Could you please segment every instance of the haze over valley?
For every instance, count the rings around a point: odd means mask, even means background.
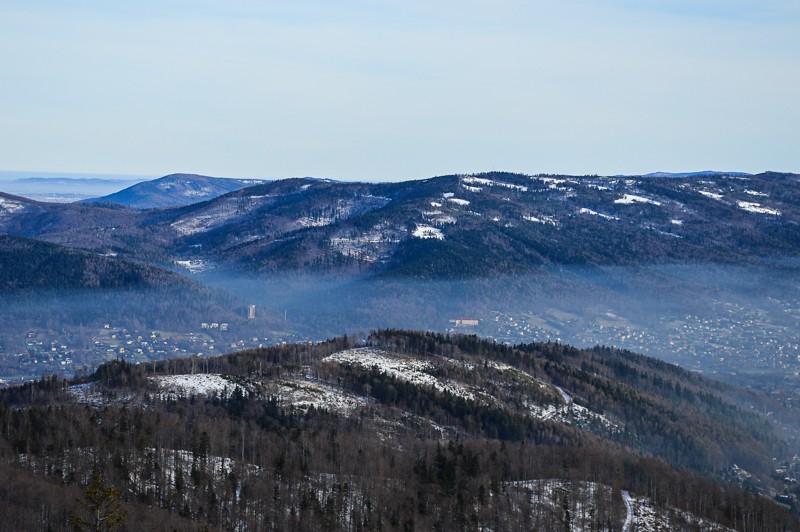
[[[313,341],[385,327],[464,332],[510,344],[532,341],[554,341],[580,346],[609,345],[628,349],[737,382],[757,386],[790,401],[798,391],[792,378],[798,370],[798,208],[800,193],[797,174],[702,173],[638,176],[538,176],[498,173],[457,175],[397,183],[356,183],[304,178],[250,183],[217,179],[178,174],[143,183],[94,202],[51,204],[2,193],[0,206],[3,264],[2,378],[7,381],[35,378],[52,370],[67,376],[119,357],[136,363],[174,355],[210,354],[289,341]],[[175,197],[172,209],[144,202],[169,192]],[[160,347],[148,340],[155,332],[175,341]],[[105,330],[122,331],[118,342],[104,341]]]
[[[709,172],[634,176],[559,176],[491,173],[449,175],[396,183],[342,182],[324,179],[236,180],[175,173],[97,198],[55,203],[0,192],[0,412],[5,420],[5,511],[18,528],[95,520],[72,502],[55,502],[46,516],[35,508],[56,481],[86,508],[106,485],[107,518],[149,527],[260,529],[264,520],[281,529],[431,529],[443,526],[562,530],[780,530],[798,527],[800,453],[800,237],[800,175]]]

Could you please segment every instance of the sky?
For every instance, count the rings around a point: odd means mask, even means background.
[[[390,181],[497,170],[522,172],[607,175],[709,170],[800,171],[797,127],[800,122],[800,1],[796,0],[385,0],[361,1],[139,0],[130,3],[95,0],[0,1],[0,170],[159,176],[180,171],[227,177],[276,178],[310,176],[349,180]]]

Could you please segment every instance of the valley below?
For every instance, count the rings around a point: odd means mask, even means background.
[[[700,174],[644,176],[538,176],[493,172],[396,183],[348,183],[308,178],[266,182],[175,174],[86,202],[54,204],[0,193],[0,454],[10,483],[3,494],[6,506],[21,530],[36,521],[61,530],[83,488],[101,480],[116,487],[133,522],[145,528],[203,529],[359,530],[510,529],[577,530],[800,530],[800,283],[800,180],[796,174]],[[57,498],[49,515],[37,510],[36,501]]]

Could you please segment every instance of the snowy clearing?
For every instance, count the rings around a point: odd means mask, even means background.
[[[554,217],[541,215],[537,217],[532,215],[523,215],[523,219],[527,221],[537,223],[544,224],[557,225],[557,221]]]
[[[671,222],[670,223],[674,225],[683,225],[683,220],[677,219],[673,219],[669,221]]]
[[[219,374],[185,374],[183,375],[170,375],[150,377],[150,380],[157,383],[159,387],[164,393],[161,395],[162,399],[173,397],[188,397],[194,395],[211,395],[215,393],[220,394],[225,390],[232,392],[237,388],[244,392],[245,390],[243,386],[234,382]]]
[[[759,197],[769,197],[769,194],[756,191],[755,190],[745,189],[744,192],[749,195]]]
[[[405,228],[393,228],[382,223],[375,226],[370,230],[359,235],[353,235],[345,231],[330,239],[330,243],[333,249],[346,256],[354,257],[369,262],[375,262],[384,258],[392,247],[401,241],[407,234]]]
[[[602,500],[609,504],[614,494],[611,486],[593,482],[558,479],[532,479],[505,482],[506,489],[523,493],[527,495],[533,511],[562,509],[565,501],[573,500],[570,506],[572,521],[569,528],[575,532],[587,532],[596,529],[597,524],[592,522],[594,510]],[[617,522],[610,530],[621,530],[625,532],[666,532],[670,530],[702,530],[706,532],[727,532],[731,529],[672,507],[657,507],[650,498],[632,494],[626,491],[620,493],[625,511],[624,520],[621,524]],[[602,530],[609,530],[603,526]]]
[[[637,195],[630,194],[626,194],[622,197],[614,201],[615,204],[624,204],[645,203],[660,206],[661,202],[645,197]]]
[[[431,226],[423,225],[417,225],[415,229],[412,234],[413,237],[424,239],[433,239],[444,240],[444,235],[440,229]]]
[[[471,400],[475,400],[475,395],[460,384],[452,382],[445,382],[427,372],[434,370],[432,365],[425,361],[404,357],[400,355],[367,347],[341,351],[324,358],[323,361],[355,366],[367,369],[375,369],[379,372],[416,385],[426,386]]]
[[[457,223],[457,219],[455,217],[448,215],[443,215],[445,216],[440,216],[433,219],[432,222],[436,225],[454,224]]]
[[[186,269],[191,273],[199,273],[209,270],[209,264],[205,261],[201,259],[194,259],[192,260],[181,260],[175,261],[178,265]]]
[[[18,211],[24,208],[23,204],[16,202],[0,197],[0,211],[3,210],[9,213],[13,213]]]
[[[737,201],[737,206],[741,209],[752,213],[765,214],[777,216],[781,216],[781,212],[778,210],[765,207],[758,203],[754,202]]]
[[[101,386],[95,382],[86,383],[69,386],[68,393],[74,398],[77,403],[91,406],[97,408],[107,406],[110,404],[118,404],[125,403],[133,399],[133,394],[125,394],[121,396],[116,396],[112,397],[103,395]]]
[[[460,198],[451,197],[446,199],[451,202],[459,205],[466,206],[470,204],[469,200],[460,199]]]
[[[185,190],[183,193],[184,196],[194,198],[205,197],[210,195],[214,193],[210,187],[202,187],[197,190]]]
[[[312,382],[301,380],[280,380],[275,383],[273,388],[268,389],[266,393],[277,395],[279,400],[282,404],[288,404],[305,411],[312,407],[319,409],[325,409],[342,414],[350,413],[357,408],[366,405],[367,401],[365,398],[347,394],[341,390],[321,383]]]
[[[329,225],[335,221],[334,217],[324,216],[323,216],[313,218],[309,217],[303,217],[299,218],[296,222],[297,225],[304,228],[309,227],[321,227]]]
[[[698,192],[702,195],[717,200],[722,200],[724,196],[721,194],[703,190],[699,190]]]
[[[471,185],[479,185],[491,187],[501,187],[524,192],[528,192],[528,187],[482,178],[471,176],[465,176],[461,178],[462,186],[468,187],[464,183]]]
[[[612,220],[620,220],[620,218],[616,216],[609,215],[597,212],[587,208],[581,208],[578,213],[584,214],[588,214],[600,217],[605,219]]]

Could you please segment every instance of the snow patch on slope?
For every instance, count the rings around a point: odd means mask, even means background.
[[[527,221],[537,223],[544,224],[557,225],[557,221],[554,217],[550,216],[541,215],[537,216],[529,215],[523,215],[523,219]]]
[[[169,225],[181,236],[187,236],[206,231],[212,228],[223,224],[233,218],[239,216],[239,210],[235,200],[230,199],[226,201],[221,201],[206,209],[201,214],[191,215],[181,218]]]
[[[752,202],[741,201],[737,201],[737,206],[741,209],[752,213],[765,214],[769,215],[780,216],[781,212],[778,210],[762,206],[760,203]]]
[[[192,259],[188,260],[177,260],[176,263],[180,266],[187,269],[191,273],[195,274],[197,273],[201,273],[210,269],[207,261],[200,259]]]
[[[367,403],[365,398],[344,393],[342,390],[320,383],[301,380],[280,380],[275,383],[273,391],[268,389],[268,393],[273,393],[278,396],[279,401],[284,404],[289,404],[307,412],[312,406],[316,409],[323,409],[342,414],[347,414]]]
[[[480,178],[472,176],[465,176],[461,178],[462,186],[468,189],[470,188],[466,185],[478,185],[490,187],[501,187],[524,192],[528,192],[528,187],[514,184],[491,180],[484,178]]]
[[[698,193],[705,196],[719,201],[723,199],[723,195],[721,194],[708,191],[704,190],[699,190]]]
[[[299,218],[296,222],[297,225],[304,228],[309,227],[321,227],[329,225],[335,221],[334,217],[322,216],[313,218],[309,217],[303,217]]]
[[[440,229],[431,226],[423,225],[418,224],[412,234],[413,237],[424,239],[431,239],[444,240],[444,235]]]
[[[244,392],[245,390],[243,386],[228,379],[224,376],[217,374],[185,374],[183,375],[169,375],[150,377],[150,380],[156,383],[163,392],[162,399],[176,397],[188,397],[194,395],[204,395],[208,396],[215,393],[220,394],[224,391],[232,392],[237,388]]]
[[[462,206],[466,206],[470,204],[469,200],[460,199],[460,198],[451,197],[446,199],[451,202]]]
[[[356,366],[367,370],[375,369],[379,372],[416,385],[431,387],[440,391],[447,392],[471,400],[476,400],[475,395],[464,386],[454,382],[446,382],[429,373],[434,370],[434,366],[425,361],[406,357],[401,355],[371,348],[364,348],[356,348],[338,352],[324,358],[324,362],[335,362],[343,365]]]
[[[4,211],[10,214],[18,211],[24,208],[24,205],[20,203],[7,199],[0,197],[0,214]]]
[[[72,385],[68,387],[68,392],[74,399],[77,403],[91,406],[96,408],[100,408],[112,404],[120,404],[125,403],[133,399],[133,394],[128,394],[113,397],[103,394],[103,389],[96,381],[87,383]]]
[[[661,202],[642,196],[630,194],[626,194],[622,197],[614,201],[615,204],[624,204],[645,203],[660,206]]]
[[[620,220],[620,218],[615,216],[605,214],[597,212],[587,208],[581,208],[578,213],[584,214],[588,214],[600,217],[605,219],[612,220]]]
[[[566,499],[571,515],[570,530],[577,532],[588,532],[596,529],[597,523],[593,521],[594,510],[603,500],[606,505],[612,502],[613,492],[611,486],[587,481],[572,481],[564,479],[533,479],[505,482],[505,488],[509,491],[523,494],[528,498],[533,512],[562,509]],[[650,498],[632,494],[621,490],[620,494],[625,511],[624,518],[620,515],[619,520],[609,528],[602,527],[602,530],[621,530],[625,532],[665,532],[669,530],[702,530],[706,532],[732,532],[732,530],[719,524],[698,517],[690,513],[671,507],[658,507]]]

